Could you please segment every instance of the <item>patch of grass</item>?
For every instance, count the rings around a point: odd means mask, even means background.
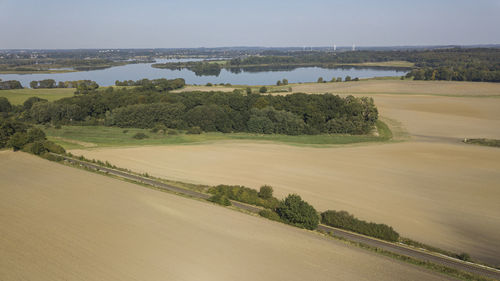
[[[67,97],[70,97],[74,95],[75,89],[73,88],[64,88],[42,89],[34,89],[26,88],[24,89],[4,90],[0,90],[0,97],[6,97],[10,103],[15,105],[19,105],[23,104],[25,100],[29,98],[34,96],[52,101]]]
[[[473,144],[485,146],[496,147],[500,147],[500,140],[492,139],[478,138],[480,139],[464,139],[464,141],[462,142],[469,144]]]
[[[90,147],[134,146],[147,145],[166,145],[189,144],[225,140],[250,140],[279,142],[294,145],[314,146],[321,145],[335,145],[350,144],[368,142],[384,142],[392,139],[392,134],[389,128],[381,121],[377,121],[377,128],[380,136],[368,135],[302,135],[297,136],[281,135],[268,135],[245,133],[226,133],[212,132],[197,134],[187,134],[184,132],[175,135],[169,134],[151,134],[148,129],[140,129],[130,128],[126,130],[116,127],[94,126],[64,126],[60,129],[48,128],[44,130],[50,140],[68,149]],[[133,136],[140,133],[149,135],[149,138],[141,139],[134,139]],[[93,146],[80,145],[78,142],[89,143]]]
[[[403,255],[395,253],[375,247],[362,243],[348,240],[342,237],[337,236],[331,232],[327,234],[334,238],[355,246],[395,259],[411,264],[419,266],[448,276],[462,280],[471,281],[491,281],[496,280],[490,278],[481,276],[445,266],[434,263],[428,261],[424,261]]]

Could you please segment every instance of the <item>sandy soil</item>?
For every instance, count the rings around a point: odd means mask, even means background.
[[[397,95],[375,94],[375,101],[382,115],[402,123],[411,138],[410,142],[378,145],[319,148],[308,148],[266,143],[226,142],[199,145],[88,150],[72,151],[90,158],[107,160],[116,165],[166,178],[204,184],[241,184],[256,188],[264,184],[272,184],[278,195],[283,196],[289,193],[298,193],[319,209],[344,209],[364,219],[390,224],[404,235],[429,244],[458,252],[465,251],[486,262],[500,265],[500,202],[500,149],[461,144],[460,139],[475,137],[500,138],[500,98],[465,98],[417,95]]]
[[[20,152],[4,152],[0,153],[0,276],[3,281],[20,280],[237,280],[443,280],[444,278],[410,265],[404,264],[306,231],[236,212],[217,206],[149,189],[43,160]]]
[[[459,96],[490,96],[488,95],[500,96],[500,83],[494,83],[461,82],[449,81],[436,81],[382,80],[370,80],[365,81],[342,83],[316,83],[294,84],[292,85],[293,92],[318,93],[323,93],[327,92],[336,93],[390,93],[446,95]]]

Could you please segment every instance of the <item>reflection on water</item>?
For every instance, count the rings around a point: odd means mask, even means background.
[[[24,87],[28,87],[30,82],[34,80],[53,79],[57,81],[90,80],[96,81],[99,85],[104,86],[114,85],[116,80],[139,80],[145,78],[151,79],[164,78],[170,79],[177,78],[184,78],[188,84],[224,83],[254,85],[271,85],[284,78],[288,79],[289,83],[308,82],[315,82],[320,77],[327,81],[335,77],[341,77],[343,78],[347,76],[365,78],[388,76],[399,76],[404,75],[407,71],[376,68],[339,68],[331,69],[316,67],[302,67],[298,68],[288,67],[279,68],[263,71],[255,69],[246,69],[230,70],[222,69],[218,76],[198,76],[193,72],[186,69],[178,70],[160,69],[151,67],[151,63],[141,63],[114,67],[106,69],[98,70],[63,73],[41,74],[0,74],[0,79],[5,80],[17,80],[21,82]],[[198,59],[158,59],[157,63],[188,61],[195,61]]]

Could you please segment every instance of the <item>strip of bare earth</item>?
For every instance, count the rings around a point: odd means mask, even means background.
[[[490,278],[500,280],[500,270],[495,269],[469,262],[465,262],[442,255],[408,247],[400,243],[399,244],[391,243],[366,236],[321,224],[318,226],[317,231],[341,240],[345,240],[354,245],[409,263],[421,266],[457,278],[464,280],[491,280]],[[137,175],[132,173],[110,168],[65,156],[55,155],[61,157],[69,164],[80,166],[86,169],[105,173],[125,180],[147,185],[162,190],[190,197],[204,200],[209,199],[211,195],[204,193],[179,187],[164,183],[158,180]],[[258,213],[262,208],[231,200],[232,206],[244,211],[252,213]]]

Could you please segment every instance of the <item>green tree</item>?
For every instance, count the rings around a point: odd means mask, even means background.
[[[253,93],[252,92],[252,89],[249,87],[246,88],[246,93],[249,94]]]
[[[268,199],[273,197],[273,188],[271,186],[265,185],[261,187],[260,188],[258,195],[260,198],[264,199]]]
[[[276,83],[277,86],[281,86],[282,84],[282,83],[279,79]]]
[[[22,132],[17,132],[11,136],[8,142],[8,146],[13,148],[14,152],[15,151],[22,149],[28,142],[28,137],[26,133]]]
[[[29,143],[39,141],[44,141],[46,138],[46,136],[44,132],[40,129],[35,127],[28,130],[27,135],[27,142]]]
[[[46,101],[48,100],[37,97],[29,97],[23,104],[23,108],[26,110],[30,110],[35,103],[40,102],[48,102]]]
[[[0,97],[0,112],[10,112],[12,110],[12,106],[8,99],[4,97]]]
[[[344,81],[347,82],[351,81],[351,77],[350,76],[346,76]]]
[[[317,83],[323,83],[324,81],[323,77],[319,77],[317,81]]]
[[[33,90],[34,89],[38,88],[38,81],[32,81],[30,82],[30,86]]]
[[[284,78],[282,80],[282,84],[284,85],[288,85],[288,80]]]
[[[291,194],[286,197],[280,204],[276,210],[281,219],[288,223],[299,227],[308,229],[312,230],[317,228],[319,221],[319,217],[315,209],[311,205],[304,201],[302,199],[299,195],[295,194]]]
[[[342,77],[337,77],[336,83],[337,82],[342,82]]]
[[[267,91],[267,87],[263,86],[259,89],[260,94],[261,93],[266,93]]]

